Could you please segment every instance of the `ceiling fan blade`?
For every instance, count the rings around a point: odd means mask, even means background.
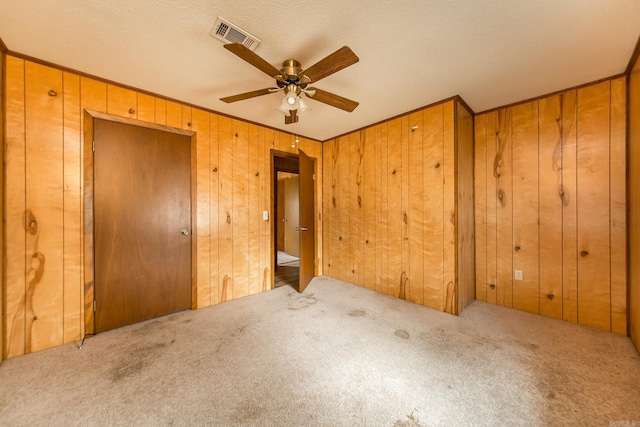
[[[299,119],[298,115],[297,114],[297,110],[291,110],[289,111],[290,115],[286,116],[285,117],[285,124],[297,123]]]
[[[224,48],[228,50],[247,62],[270,76],[277,79],[278,76],[282,77],[280,71],[272,65],[249,49],[241,43],[224,44]]]
[[[352,112],[359,104],[358,102],[339,96],[317,88],[307,88],[305,93],[309,97],[314,100],[321,102],[348,112]],[[311,92],[315,92],[312,96]]]
[[[269,94],[275,92],[279,90],[278,88],[266,88],[236,95],[222,98],[220,100],[227,103],[231,103],[251,98]]]
[[[302,72],[301,84],[315,82],[345,68],[358,62],[359,58],[355,54],[348,46],[344,46],[335,52],[326,57]],[[310,80],[306,81],[305,75]]]

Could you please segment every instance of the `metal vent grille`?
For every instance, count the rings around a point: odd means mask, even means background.
[[[210,33],[211,36],[220,40],[224,43],[241,43],[251,50],[255,50],[255,49],[261,41],[256,37],[243,30],[220,17],[218,17]]]

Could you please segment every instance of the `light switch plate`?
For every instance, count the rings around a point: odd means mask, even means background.
[[[523,274],[522,270],[515,270],[515,272],[514,276],[515,280],[523,280]]]
[[[262,215],[263,220],[267,221],[269,218],[269,212],[265,210]]]

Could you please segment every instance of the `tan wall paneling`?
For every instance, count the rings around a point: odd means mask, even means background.
[[[127,89],[111,84],[107,84],[107,113],[110,114],[135,119],[138,117],[137,112],[137,94],[134,90]]]
[[[487,281],[487,301],[509,306],[508,287],[513,288],[513,307],[622,334],[627,331],[626,304],[625,142],[624,117],[626,113],[625,78],[618,78],[517,105],[476,117],[476,226],[486,222],[487,233],[485,238],[478,229],[476,261],[486,263]],[[492,300],[490,293],[494,262],[498,265],[497,300]],[[482,167],[487,169],[486,206],[481,197]],[[491,148],[493,116],[497,116],[496,152]],[[495,187],[488,172],[494,164],[499,166]],[[523,270],[523,281],[512,281],[512,269]],[[497,194],[497,215],[493,213],[491,196]],[[504,248],[510,240],[513,245],[512,253]],[[477,273],[484,273],[484,266],[477,265]],[[504,291],[499,287],[508,278]],[[508,208],[511,193],[512,210]],[[495,248],[493,234],[494,227],[496,231]],[[508,266],[513,255],[513,267]]]
[[[389,237],[388,241],[387,270],[387,280],[388,286],[387,291],[388,295],[399,297],[400,289],[400,283],[402,271],[402,227],[403,223],[402,200],[402,183],[401,126],[402,120],[399,118],[388,122],[387,131],[387,147],[388,219],[388,229]]]
[[[30,62],[25,62],[26,182],[26,201],[25,222],[27,233],[26,239],[27,275],[25,333],[25,353],[52,347],[63,343],[64,293],[63,248],[64,243],[63,222],[64,218],[63,189],[63,92],[61,71]]]
[[[0,228],[0,252],[2,255],[2,260],[0,260],[0,364],[4,359],[4,338],[5,334],[4,329],[4,291],[5,287],[4,272],[5,265],[4,264],[5,245],[4,232],[4,223]],[[5,140],[4,137],[4,119],[5,115],[4,102],[4,83],[5,55],[4,51],[0,48],[0,141],[2,144],[0,151],[0,164],[4,165]],[[0,176],[0,211],[2,211],[4,219],[5,196],[4,187],[4,171]]]
[[[486,114],[486,186],[486,261],[487,265],[486,269],[487,279],[486,301],[490,303],[498,304],[497,293],[497,285],[498,281],[497,270],[497,242],[498,238],[497,217],[497,211],[499,203],[496,175],[495,161],[497,152],[497,119],[498,115],[496,111]],[[483,120],[483,115],[475,119],[478,120]],[[478,245],[475,250],[479,250]]]
[[[610,127],[610,82],[607,81],[596,85],[578,89],[577,156],[578,250],[578,323],[608,331],[611,327],[610,248],[610,214],[609,210],[610,180],[609,172],[610,148],[608,143]]]
[[[442,187],[443,191],[443,306],[445,311],[451,314],[457,314],[457,291],[456,268],[457,251],[456,240],[456,225],[457,221],[456,214],[457,189],[455,148],[456,138],[456,124],[455,101],[448,101],[443,106],[443,165],[442,169],[443,177]]]
[[[610,231],[611,249],[610,255],[611,269],[611,330],[616,333],[627,335],[627,227],[626,220],[627,211],[626,192],[626,99],[626,78],[619,78],[611,81],[610,132]]]
[[[464,250],[457,247],[456,230],[458,197],[456,193],[457,154],[456,141],[457,124],[455,101],[444,103],[355,132],[324,143],[324,224],[325,274],[364,287],[439,309],[454,313],[458,312],[457,287],[457,263]],[[473,119],[465,110],[462,121],[465,135],[460,139],[466,141],[464,166],[468,171],[465,179],[467,239],[473,239]],[[472,271],[466,283],[470,290],[466,304],[472,300],[475,291],[472,243],[467,241],[466,258]]]
[[[409,189],[409,225],[410,263],[407,274],[410,279],[408,283],[407,300],[421,305],[424,300],[424,260],[425,256],[424,241],[425,233],[423,205],[424,192],[423,179],[413,179],[408,182]],[[423,160],[423,112],[419,111],[410,115],[408,124],[410,131],[408,163],[408,177],[414,177],[422,176]]]
[[[81,339],[86,325],[91,328],[93,298],[91,258],[84,259],[84,246],[93,243],[83,235],[84,228],[91,227],[92,219],[84,217],[84,206],[91,201],[91,195],[83,195],[84,175],[90,168],[82,167],[82,154],[92,143],[84,140],[84,109],[195,131],[196,143],[194,177],[197,196],[193,234],[196,257],[192,273],[197,286],[193,295],[198,308],[269,289],[273,280],[272,263],[274,259],[271,237],[272,220],[262,221],[262,210],[269,210],[271,198],[270,150],[278,144],[288,152],[294,152],[289,134],[221,116],[178,103],[13,57],[9,55],[6,59],[5,174],[6,288],[3,301],[4,313],[3,356],[12,357]],[[316,173],[323,170],[323,147],[319,142],[302,139],[300,147],[316,158]],[[317,219],[321,220],[320,210],[324,201],[321,176],[317,181]],[[343,145],[348,154],[349,140]]]
[[[323,275],[323,240],[321,237],[323,234],[323,228],[322,215],[324,207],[324,200],[322,188],[323,182],[323,169],[322,165],[323,155],[323,144],[319,142],[315,141],[313,142],[316,162],[315,161],[316,205],[315,225],[316,235],[316,275]]]
[[[456,187],[457,199],[456,213],[457,217],[457,298],[458,304],[456,313],[460,313],[474,300],[476,287],[475,276],[475,234],[474,199],[474,175],[473,116],[460,102],[456,102],[456,171],[457,183]]]
[[[196,132],[196,178],[197,206],[193,207],[196,211],[197,224],[192,224],[191,228],[196,230],[197,266],[197,271],[192,271],[192,277],[196,277],[197,291],[195,297],[196,307],[200,308],[211,305],[211,284],[210,280],[211,272],[211,235],[210,212],[211,207],[210,192],[210,143],[209,134],[210,128],[209,113],[201,110],[193,109],[192,131]]]
[[[563,264],[562,268],[563,306],[563,319],[574,323],[578,321],[577,312],[577,259],[578,255],[577,246],[577,145],[577,94],[575,90],[560,94],[561,126],[562,156],[562,184],[561,188],[562,200],[562,240]]]
[[[513,218],[512,222],[513,230],[513,270],[522,271],[523,279],[510,281],[513,291],[513,308],[534,313],[539,313],[539,272],[538,265],[539,249],[538,226],[538,158],[536,154],[538,150],[538,101],[533,101],[512,107],[512,133],[511,137],[512,161],[512,198]],[[506,270],[503,275],[506,279]]]
[[[64,251],[64,344],[80,339],[82,334],[84,325],[82,313],[83,306],[82,293],[82,241],[83,237],[82,220],[82,172],[81,127],[82,117],[80,105],[80,77],[74,74],[63,72],[63,97],[64,123],[63,136],[64,144],[63,148],[64,154],[64,190],[63,197],[64,211],[63,215]]]
[[[6,56],[6,105],[5,136],[6,140],[5,153],[5,190],[6,270],[5,309],[4,317],[5,345],[4,354],[7,358],[25,354],[25,339],[26,259],[26,233],[24,222],[26,208],[25,199],[26,190],[25,111],[25,61],[11,56]]]
[[[487,122],[487,115],[474,118],[474,181],[475,203],[475,240],[476,244],[475,259],[476,275],[475,273],[476,299],[482,301],[487,301],[487,291],[488,287],[487,278],[487,181],[487,134],[486,130]]]
[[[540,314],[562,320],[562,298],[563,282],[562,266],[563,260],[562,249],[563,237],[562,228],[563,224],[562,213],[563,209],[562,182],[562,133],[561,110],[561,97],[558,95],[539,100],[538,108],[539,128],[538,153],[539,241],[539,292],[535,294],[539,301]]]
[[[496,182],[496,192],[494,196],[496,200],[496,281],[496,300],[498,305],[511,307],[513,302],[513,190],[511,128],[512,108],[497,111],[496,118],[496,128],[495,141],[496,153],[492,160],[494,178]]]
[[[629,335],[640,353],[640,190],[640,69],[640,61],[636,61],[629,79],[629,150],[628,156],[629,182],[629,264]]]
[[[424,192],[423,205],[424,229],[424,284],[423,289],[424,305],[439,310],[443,311],[444,295],[443,289],[444,277],[444,193],[443,178],[444,149],[443,140],[444,136],[443,105],[440,105],[425,109],[423,119],[423,171],[422,175]]]

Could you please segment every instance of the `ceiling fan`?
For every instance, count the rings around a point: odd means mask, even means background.
[[[298,119],[298,113],[304,112],[307,108],[306,104],[300,95],[304,93],[307,97],[351,113],[360,103],[308,85],[316,82],[359,61],[359,59],[348,46],[344,46],[305,70],[304,71],[298,61],[291,59],[284,61],[281,69],[279,70],[241,43],[224,44],[225,48],[247,62],[275,79],[277,87],[266,88],[227,97],[221,98],[223,102],[230,103],[281,91],[286,92],[279,110],[285,114],[285,124],[296,123]]]

